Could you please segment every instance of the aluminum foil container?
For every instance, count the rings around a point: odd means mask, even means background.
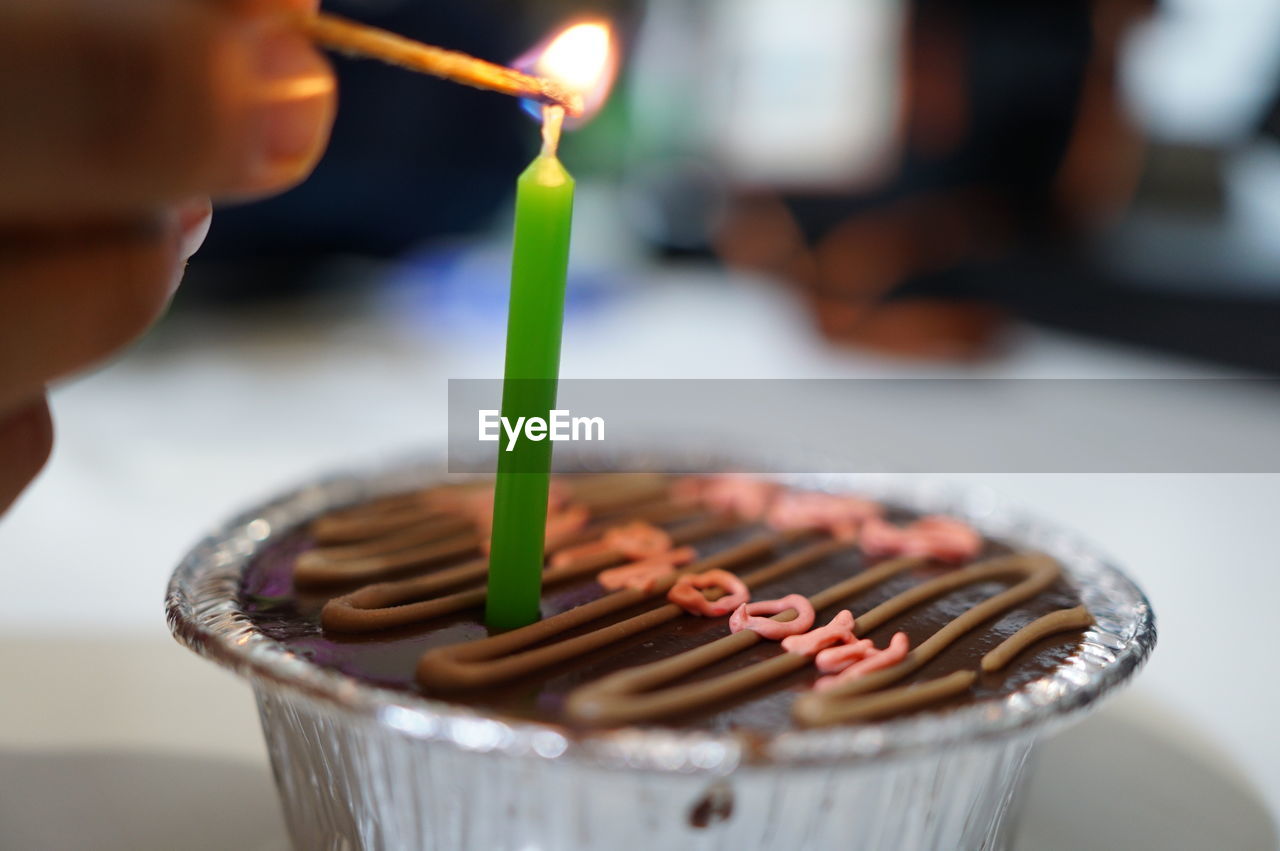
[[[264,546],[322,512],[395,491],[432,484],[444,475],[438,463],[403,463],[386,470],[325,478],[249,510],[207,536],[179,563],[168,590],[166,615],[179,642],[243,676],[252,683],[291,838],[298,849],[438,849],[442,851],[542,851],[654,849],[983,849],[1009,847],[1024,781],[1038,741],[1086,713],[1140,668],[1155,644],[1154,614],[1140,589],[1075,535],[1001,508],[990,496],[911,481],[820,475],[781,477],[790,485],[867,494],[925,512],[944,512],[965,518],[989,536],[1049,553],[1061,561],[1096,620],[1078,652],[1050,675],[1001,699],[879,722],[776,734],[768,738],[634,727],[581,735],[553,725],[497,719],[461,706],[367,685],[304,660],[257,630],[239,603],[241,572]]]

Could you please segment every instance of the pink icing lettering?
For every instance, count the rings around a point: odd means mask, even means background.
[[[875,650],[860,661],[855,662],[839,673],[819,678],[814,684],[815,690],[825,690],[838,684],[861,677],[876,671],[888,668],[901,662],[907,657],[909,650],[909,639],[905,632],[898,632],[892,638],[888,646],[882,650]]]
[[[850,496],[840,496],[817,492],[786,492],[779,496],[770,507],[766,518],[768,523],[776,529],[785,530],[817,528],[824,529],[839,540],[851,540],[856,537],[860,526],[866,521],[880,517],[884,511],[878,503]]]
[[[743,603],[732,614],[729,621],[730,631],[736,633],[745,629],[754,631],[762,637],[771,640],[779,640],[806,632],[813,624],[816,616],[813,606],[807,598],[799,594],[791,594],[779,599]],[[793,608],[797,613],[795,618],[787,622],[780,622],[766,616],[778,614]]]
[[[982,545],[981,536],[967,524],[953,518],[935,515],[922,518],[904,527],[900,527],[878,518],[869,519],[863,525],[858,539],[860,547],[868,555],[874,557],[903,556],[920,556],[953,563],[963,562],[976,556]]]
[[[808,656],[814,656],[821,650],[834,645],[851,643],[854,639],[855,618],[849,610],[842,610],[826,625],[802,634],[790,636],[782,640],[782,648],[788,652]]]
[[[676,567],[692,562],[697,556],[694,548],[686,546],[627,565],[602,571],[597,577],[597,582],[610,591],[625,588],[639,590],[645,592],[652,591],[658,581],[675,572]]]
[[[727,571],[715,569],[699,574],[687,574],[681,577],[668,592],[667,599],[691,614],[707,617],[717,617],[729,614],[749,599],[749,590],[739,577]],[[726,593],[715,601],[707,599],[702,590],[717,587]]]

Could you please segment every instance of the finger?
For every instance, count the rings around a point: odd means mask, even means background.
[[[202,194],[237,197],[274,191],[295,183],[308,173],[326,143],[334,107],[334,80],[326,60],[297,28],[293,12],[280,2],[270,14],[260,2],[251,9],[197,0],[132,0],[108,4],[94,0],[43,0],[39,3],[0,3],[0,103],[7,127],[0,137],[0,221],[145,209]]]
[[[976,360],[992,355],[997,350],[1007,318],[1001,310],[991,305],[930,299],[911,299],[872,306],[865,303],[851,303],[836,297],[816,295],[815,306],[820,329],[828,339],[900,357],[952,361]]]
[[[0,232],[0,411],[40,391],[47,382],[99,361],[141,335],[164,310],[179,276],[181,232],[177,216],[172,213],[118,225],[86,227],[50,232]]]
[[[0,417],[0,515],[6,511],[20,493],[42,469],[51,451],[53,436],[52,423],[46,401],[42,395],[33,402],[28,402],[9,414]]]
[[[728,266],[782,276],[786,274],[797,255],[807,251],[803,236],[795,219],[781,200],[772,195],[759,195],[737,199],[720,224],[715,239],[715,250]]]

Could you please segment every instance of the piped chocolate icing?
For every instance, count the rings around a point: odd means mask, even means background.
[[[586,728],[640,723],[759,731],[855,722],[1003,696],[1051,671],[1071,656],[1092,619],[1052,558],[985,539],[950,518],[923,518],[857,498],[785,490],[767,482],[735,477],[673,480],[649,475],[601,475],[562,478],[552,492],[541,621],[491,636],[481,622],[491,490],[483,485],[445,486],[389,497],[327,514],[265,551],[245,573],[244,604],[261,629],[306,658],[373,684],[414,691],[506,715]]]

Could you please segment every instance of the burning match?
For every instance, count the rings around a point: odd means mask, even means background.
[[[530,99],[549,105],[563,108],[570,117],[580,115],[584,108],[582,95],[569,92],[553,81],[482,60],[463,53],[425,44],[382,29],[361,24],[328,13],[319,13],[302,18],[303,28],[317,43],[348,55],[375,58],[394,65],[478,88]]]

